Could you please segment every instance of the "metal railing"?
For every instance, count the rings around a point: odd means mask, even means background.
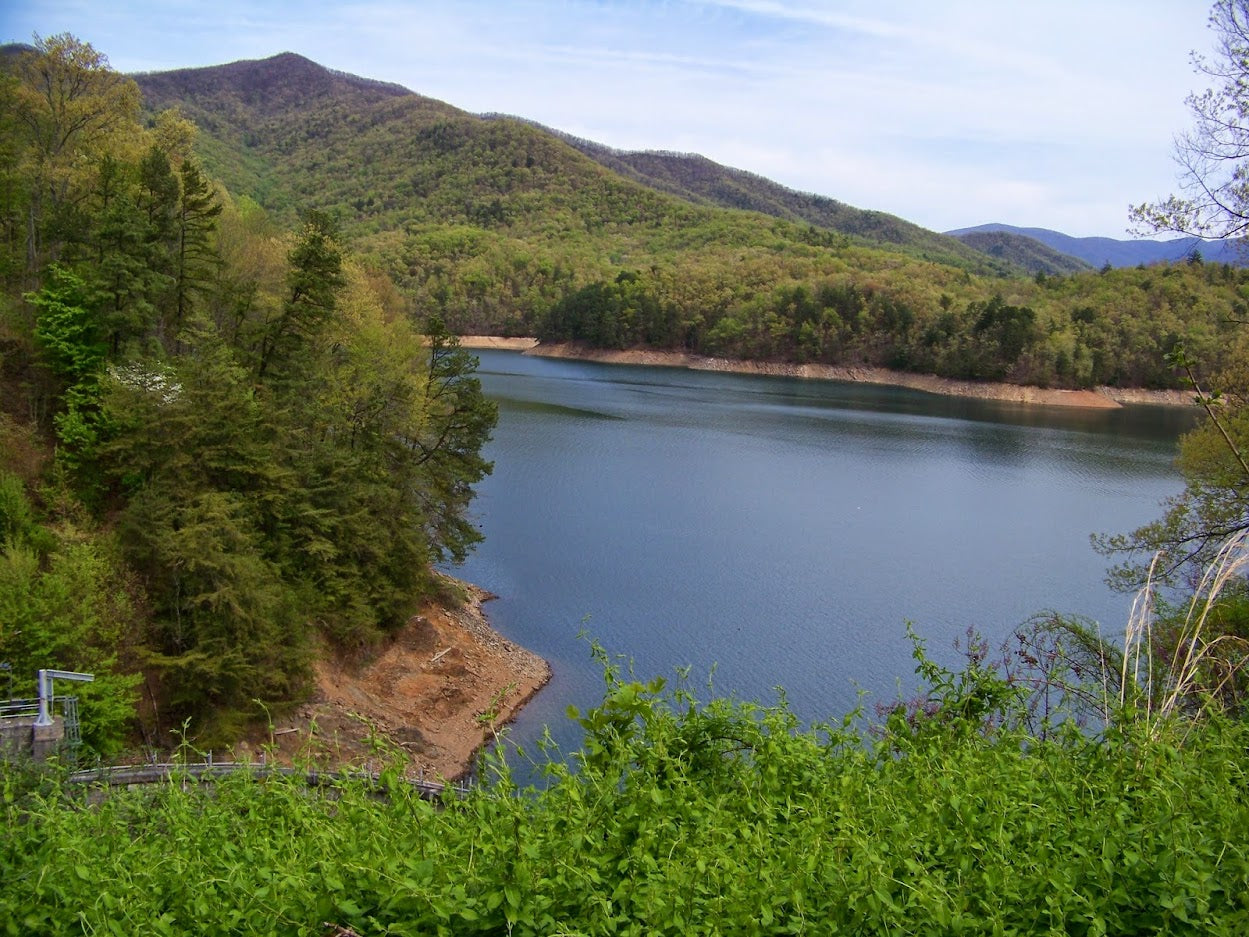
[[[9,719],[38,716],[39,700],[35,698],[13,698],[15,699],[0,700],[0,719]]]
[[[82,744],[78,705],[78,698],[75,696],[55,697],[53,702],[60,701],[64,727],[63,744],[75,752]]]
[[[104,766],[75,772],[68,777],[71,783],[113,787],[186,781],[210,781],[241,773],[257,779],[275,775],[297,778],[310,787],[331,787],[354,781],[381,785],[381,775],[365,772],[312,770],[250,762],[217,762],[209,758],[203,763],[183,762]],[[439,800],[448,794],[463,798],[472,787],[466,783],[445,783],[426,780],[422,777],[404,778],[399,782],[411,787],[419,796],[429,800]]]

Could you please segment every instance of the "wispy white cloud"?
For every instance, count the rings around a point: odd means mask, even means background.
[[[690,0],[690,2],[707,6],[731,9],[768,19],[796,22],[803,24],[840,30],[875,38],[888,39],[897,37],[901,30],[897,23],[845,13],[846,7],[831,9],[826,5],[819,6],[782,2],[778,0]]]

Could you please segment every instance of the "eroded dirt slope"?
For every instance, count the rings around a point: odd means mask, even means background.
[[[272,740],[283,762],[305,757],[322,764],[378,768],[385,762],[384,750],[402,750],[409,774],[454,780],[471,770],[477,750],[492,738],[492,730],[506,723],[550,678],[550,667],[542,658],[500,636],[489,626],[481,606],[490,595],[464,584],[469,599],[463,607],[450,609],[430,604],[413,618],[383,647],[358,662],[326,657],[316,667],[316,692],[312,700],[274,724]]]

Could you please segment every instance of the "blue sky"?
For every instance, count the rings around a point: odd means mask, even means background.
[[[293,51],[337,70],[393,82],[466,110],[513,113],[614,147],[692,152],[860,207],[890,212],[938,231],[989,222],[1054,228],[1076,236],[1126,237],[1127,207],[1174,191],[1171,140],[1189,124],[1183,98],[1202,87],[1189,53],[1211,50],[1205,0],[846,0],[480,0],[361,0],[354,2],[122,0],[1,0],[0,41],[29,41],[32,34],[72,33],[108,56],[114,68],[126,72],[218,64]]]

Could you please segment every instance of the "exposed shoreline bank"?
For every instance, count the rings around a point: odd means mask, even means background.
[[[450,580],[464,597],[463,603],[429,603],[383,645],[350,659],[328,654],[315,663],[315,690],[311,699],[274,725],[272,737],[279,761],[290,764],[307,757],[341,767],[383,768],[386,758],[378,759],[377,738],[395,755],[401,755],[409,775],[432,779],[458,780],[472,773],[480,752],[552,678],[548,661],[495,632],[482,605],[494,596],[466,582]]]
[[[1129,404],[1192,406],[1192,393],[1180,390],[1156,390],[1101,387],[1089,390],[1068,390],[990,382],[967,381],[879,368],[765,362],[698,356],[684,353],[634,349],[630,350],[595,349],[578,343],[541,343],[535,338],[511,338],[492,336],[459,336],[464,348],[512,350],[535,356],[576,359],[608,363],[684,368],[688,369],[896,386],[935,394],[1033,405],[1107,409]]]

